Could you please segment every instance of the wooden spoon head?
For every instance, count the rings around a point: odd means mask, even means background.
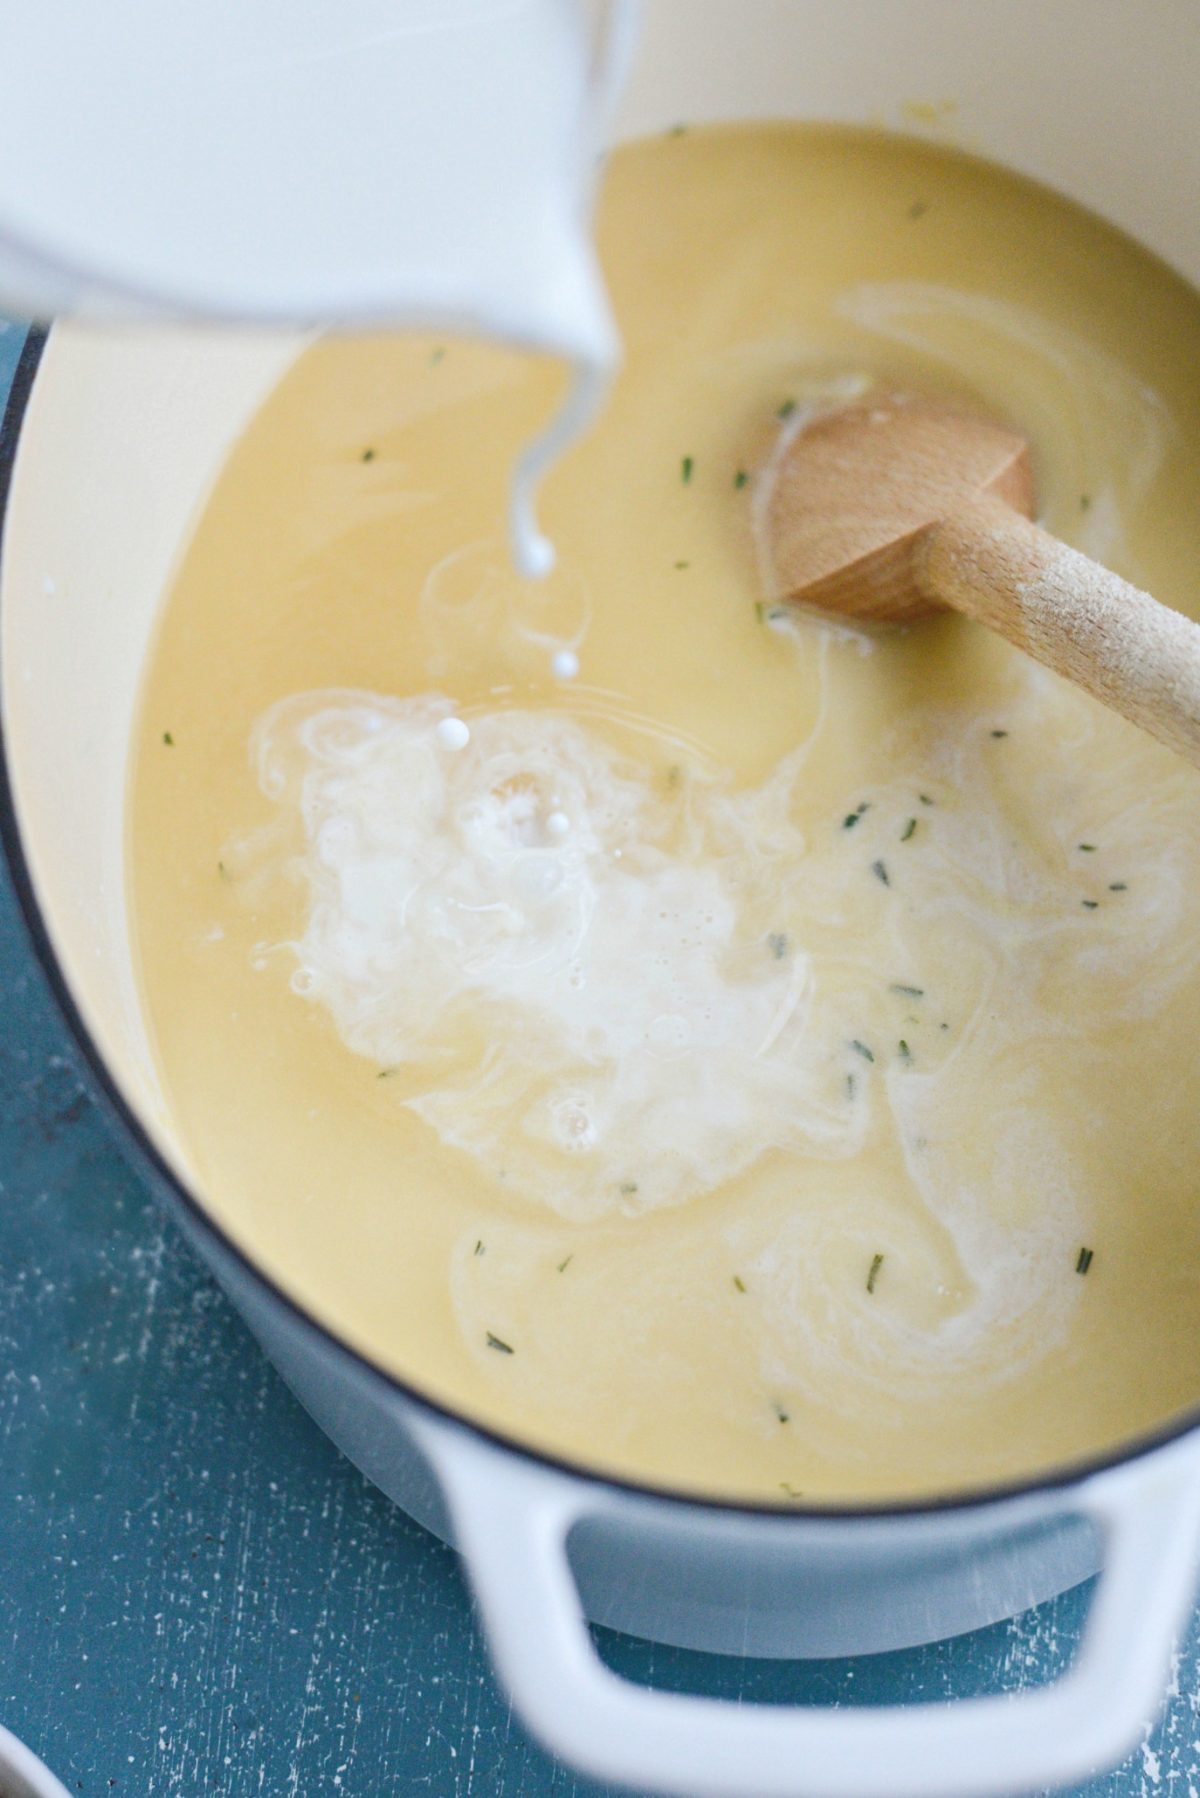
[[[990,493],[1029,517],[1035,498],[1026,440],[1012,430],[934,401],[904,396],[884,396],[816,416],[800,429],[782,457],[767,508],[767,525],[777,585],[776,596],[837,612],[861,622],[905,623],[941,609],[918,585],[916,552],[923,534],[964,500]]]

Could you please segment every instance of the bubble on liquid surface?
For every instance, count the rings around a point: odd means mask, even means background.
[[[447,751],[456,752],[466,747],[470,740],[470,729],[463,720],[455,716],[441,718],[436,727],[436,734],[439,745]]]

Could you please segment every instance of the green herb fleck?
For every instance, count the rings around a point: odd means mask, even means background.
[[[875,1059],[873,1051],[859,1039],[853,1039],[849,1045],[850,1049],[859,1055],[869,1063],[874,1063]]]
[[[1008,737],[1009,733],[1006,729],[993,729],[990,733],[991,737],[996,740],[1000,740]]]
[[[896,994],[913,998],[921,998],[925,996],[924,989],[915,986],[896,982],[898,983],[891,983],[888,990]]]
[[[1127,883],[1122,881],[1118,882],[1110,883],[1108,889],[1111,892],[1123,892],[1128,890]]]
[[[877,1278],[884,1261],[884,1253],[877,1252],[872,1258],[866,1282],[866,1289],[869,1294],[874,1294]]]
[[[230,882],[232,877],[228,868],[224,861],[218,861],[217,866],[218,872],[220,877],[223,881]]]
[[[678,788],[682,780],[682,767],[677,764],[673,764],[666,768],[665,777],[668,788],[673,790]]]
[[[741,491],[747,485],[749,478],[747,470],[739,468],[735,474],[733,484],[735,491]]]
[[[918,822],[917,817],[910,817],[907,822],[900,836],[900,841],[905,842],[911,839],[917,830]]]
[[[557,1264],[557,1270],[560,1274],[565,1272],[573,1257],[573,1253],[567,1255],[563,1261]]]
[[[769,935],[767,939],[769,949],[774,959],[781,960],[785,958],[788,952],[789,944],[789,939],[786,933],[780,932],[774,932]]]
[[[738,1274],[734,1274],[732,1278],[734,1286],[738,1292],[743,1294],[747,1292],[747,1288],[743,1280]]]
[[[855,1074],[852,1072],[846,1075],[846,1086],[847,1098],[852,1101],[855,1097],[857,1084]]]
[[[679,137],[686,133],[687,129],[686,123],[677,123],[669,128],[667,135],[671,137]]]
[[[912,1060],[912,1054],[908,1042],[904,1039],[900,1039],[898,1045],[898,1051],[901,1059],[908,1063]]]
[[[681,464],[681,478],[684,485],[689,484],[691,480],[694,468],[694,459],[691,455],[682,457]]]
[[[755,610],[760,623],[777,621],[787,617],[786,607],[779,605],[773,605],[763,601],[755,601]]]
[[[881,858],[871,863],[871,871],[882,884],[889,887],[890,879],[886,865]]]
[[[639,1189],[637,1182],[625,1181],[620,1184],[619,1189],[620,1194],[624,1196],[629,1196],[636,1195]]]
[[[917,199],[908,207],[908,217],[913,220],[918,220],[926,214],[929,208],[927,200]]]
[[[364,463],[370,463],[375,459],[377,451],[372,447],[369,447],[361,453],[361,461]]]
[[[686,560],[676,560],[673,567],[678,571],[686,570],[690,568],[690,562]]]
[[[1092,853],[1096,851],[1097,847],[1094,843],[1082,842],[1076,845],[1081,852]]]
[[[486,1344],[490,1348],[504,1354],[512,1355],[514,1351],[513,1347],[490,1331],[486,1331]]]
[[[165,746],[174,746],[174,738],[170,731],[164,731],[162,734],[162,741]]]
[[[1094,1251],[1088,1247],[1081,1247],[1075,1267],[1076,1274],[1086,1275],[1094,1257]]]
[[[790,1415],[786,1409],[776,1400],[773,1404],[773,1409],[778,1420],[781,1425],[786,1425],[790,1420]]]
[[[798,1499],[803,1497],[803,1493],[800,1489],[793,1487],[788,1481],[780,1481],[780,1488],[789,1498]]]
[[[850,829],[857,825],[862,816],[870,809],[869,802],[860,802],[854,812],[847,814],[843,820],[842,829]]]
[[[445,357],[447,353],[445,347],[435,347],[431,353],[429,361],[429,365],[431,368],[439,365]]]
[[[1081,902],[1083,908],[1091,910],[1098,909],[1099,902],[1094,900],[1085,898]]]
[[[781,421],[785,421],[796,411],[796,402],[794,398],[788,398],[778,407],[776,416]]]
[[[944,1032],[948,1032],[950,1028],[949,1023],[944,1021],[939,1024],[939,1029]]]
[[[919,802],[928,807],[933,807],[935,803],[932,797],[922,792],[918,794]]]
[[[382,1080],[391,1078],[398,1074],[400,1070],[399,1065],[390,1065],[379,1070],[375,1078]]]
[[[474,1246],[473,1254],[477,1257],[482,1256],[485,1252],[485,1246],[482,1239],[477,1239]]]
[[[1089,493],[1082,493],[1079,500],[1080,510],[1085,512],[1091,509],[1092,499]]]

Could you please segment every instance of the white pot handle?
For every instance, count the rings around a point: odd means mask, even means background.
[[[565,1549],[571,1527],[605,1505],[597,1489],[464,1435],[436,1444],[422,1431],[439,1471],[498,1672],[529,1727],[553,1752],[596,1777],[689,1798],[993,1798],[1076,1780],[1123,1757],[1162,1703],[1172,1649],[1191,1605],[1200,1527],[1200,1476],[1194,1452],[1167,1451],[1080,1485],[1063,1507],[1095,1522],[1102,1541],[1102,1570],[1075,1662],[1054,1684],[1018,1694],[908,1706],[829,1709],[740,1703],[647,1690],[612,1674],[595,1653]]]

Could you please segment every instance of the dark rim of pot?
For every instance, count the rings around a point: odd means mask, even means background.
[[[796,1501],[772,1503],[703,1495],[625,1478],[532,1447],[434,1399],[350,1345],[278,1285],[220,1225],[164,1159],[120,1089],[79,1011],[41,911],[17,821],[4,721],[0,715],[0,838],[30,943],[57,1006],[90,1075],[93,1092],[117,1127],[130,1159],[158,1197],[182,1208],[192,1230],[212,1244],[218,1255],[232,1260],[257,1289],[323,1347],[350,1362],[357,1371],[428,1415],[553,1472],[632,1497],[698,1510],[757,1517],[785,1524],[790,1518],[844,1521],[963,1511],[1068,1488],[1091,1475],[1112,1469],[1177,1440],[1200,1424],[1200,1405],[1167,1424],[1142,1433],[1109,1452],[1080,1459],[1032,1477],[932,1498],[875,1503],[826,1505]],[[48,336],[42,326],[29,327],[0,421],[0,594],[2,590],[4,533],[19,438]]]

